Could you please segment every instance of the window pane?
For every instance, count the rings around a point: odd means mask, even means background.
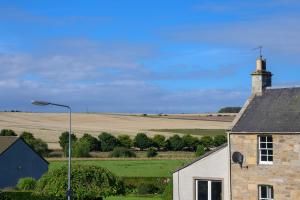
[[[199,181],[198,179],[197,183],[198,181],[198,195],[197,193],[198,200],[208,200],[208,182],[206,181]]]
[[[268,136],[267,139],[268,142],[272,142],[273,141],[271,136]]]
[[[261,142],[266,142],[266,137],[265,136],[261,136],[260,139]]]
[[[260,186],[260,196],[261,194],[260,198],[267,198],[268,197],[267,192],[267,186]]]
[[[268,161],[273,161],[273,156],[268,156]]]
[[[268,150],[268,155],[273,155],[273,150]]]
[[[265,154],[267,154],[267,150],[261,150],[261,154],[267,155]]]
[[[261,161],[267,161],[267,156],[261,156]]]
[[[222,182],[220,181],[212,181],[211,184],[211,200],[221,200],[222,198]]]
[[[273,148],[273,143],[267,143],[267,148]]]
[[[266,148],[266,143],[260,143],[260,148]]]

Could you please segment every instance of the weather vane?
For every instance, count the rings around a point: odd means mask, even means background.
[[[251,50],[258,50],[259,49],[260,54],[260,58],[262,58],[262,52],[263,46],[259,46]]]

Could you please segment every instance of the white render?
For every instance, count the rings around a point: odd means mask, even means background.
[[[230,196],[229,167],[229,150],[227,145],[226,147],[222,148],[203,158],[180,170],[173,173],[173,200],[196,200],[195,193],[195,179],[214,180],[222,180],[223,184],[223,194],[224,196],[222,200],[230,200]]]

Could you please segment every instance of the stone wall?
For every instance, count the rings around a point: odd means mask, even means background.
[[[232,195],[232,200],[258,200],[258,185],[263,184],[272,185],[274,190],[274,199],[279,200],[295,200],[300,199],[300,135],[294,134],[273,134],[273,165],[262,165],[258,164],[258,134],[230,134],[231,154],[236,151],[241,152],[244,156],[244,168],[242,168],[237,164],[236,164],[231,161],[231,173]]]

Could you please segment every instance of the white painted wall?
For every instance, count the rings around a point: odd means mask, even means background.
[[[223,193],[224,197],[223,200],[230,200],[229,191],[230,184],[229,179],[229,153],[228,146],[227,146],[215,152],[204,158],[177,172],[173,173],[173,200],[195,200],[195,179],[223,179]]]

